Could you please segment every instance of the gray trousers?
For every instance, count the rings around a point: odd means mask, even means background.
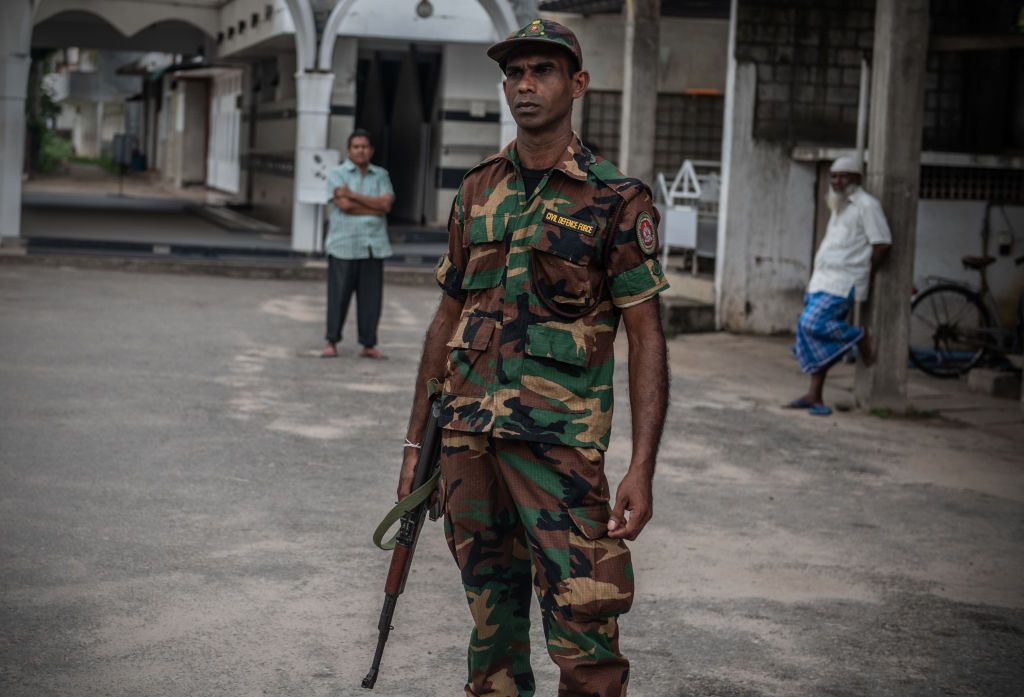
[[[328,254],[327,341],[331,343],[341,342],[341,335],[353,293],[356,294],[358,335],[359,343],[368,349],[377,345],[377,329],[381,313],[383,284],[383,259],[340,259]]]

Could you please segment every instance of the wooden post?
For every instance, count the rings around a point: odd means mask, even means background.
[[[858,365],[855,383],[855,393],[860,404],[867,409],[888,409],[903,413],[907,408],[907,383],[910,306],[913,278],[924,103],[924,92],[929,24],[929,0],[877,0],[875,21],[867,175],[864,183],[867,191],[879,199],[892,232],[893,242],[889,255],[875,277],[865,315],[865,322],[878,340],[878,360],[871,369]]]
[[[659,57],[659,32],[660,0],[626,0],[623,9],[625,28],[620,148],[618,166],[628,176],[639,178],[649,185],[653,185],[654,173],[654,154]],[[584,47],[584,63],[586,63],[586,47]]]

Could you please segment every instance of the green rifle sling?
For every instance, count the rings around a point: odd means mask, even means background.
[[[427,481],[394,506],[384,517],[373,533],[373,542],[379,548],[386,551],[392,550],[395,546],[397,534],[386,541],[382,541],[385,534],[390,528],[408,512],[414,509],[429,498],[434,493],[440,474],[440,468],[437,468]]]

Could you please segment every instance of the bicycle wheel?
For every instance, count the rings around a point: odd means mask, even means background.
[[[963,375],[978,363],[986,353],[986,340],[991,334],[991,317],[980,296],[971,290],[953,284],[941,284],[929,288],[915,297],[911,307],[910,334],[910,360],[916,367],[933,376],[947,378]]]

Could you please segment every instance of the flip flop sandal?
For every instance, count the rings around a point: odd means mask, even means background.
[[[827,416],[832,414],[833,410],[826,405],[822,404],[816,404],[809,407],[808,413],[814,416]]]
[[[807,401],[804,397],[800,397],[786,404],[784,404],[782,408],[789,409],[808,409],[814,406],[811,402]]]

